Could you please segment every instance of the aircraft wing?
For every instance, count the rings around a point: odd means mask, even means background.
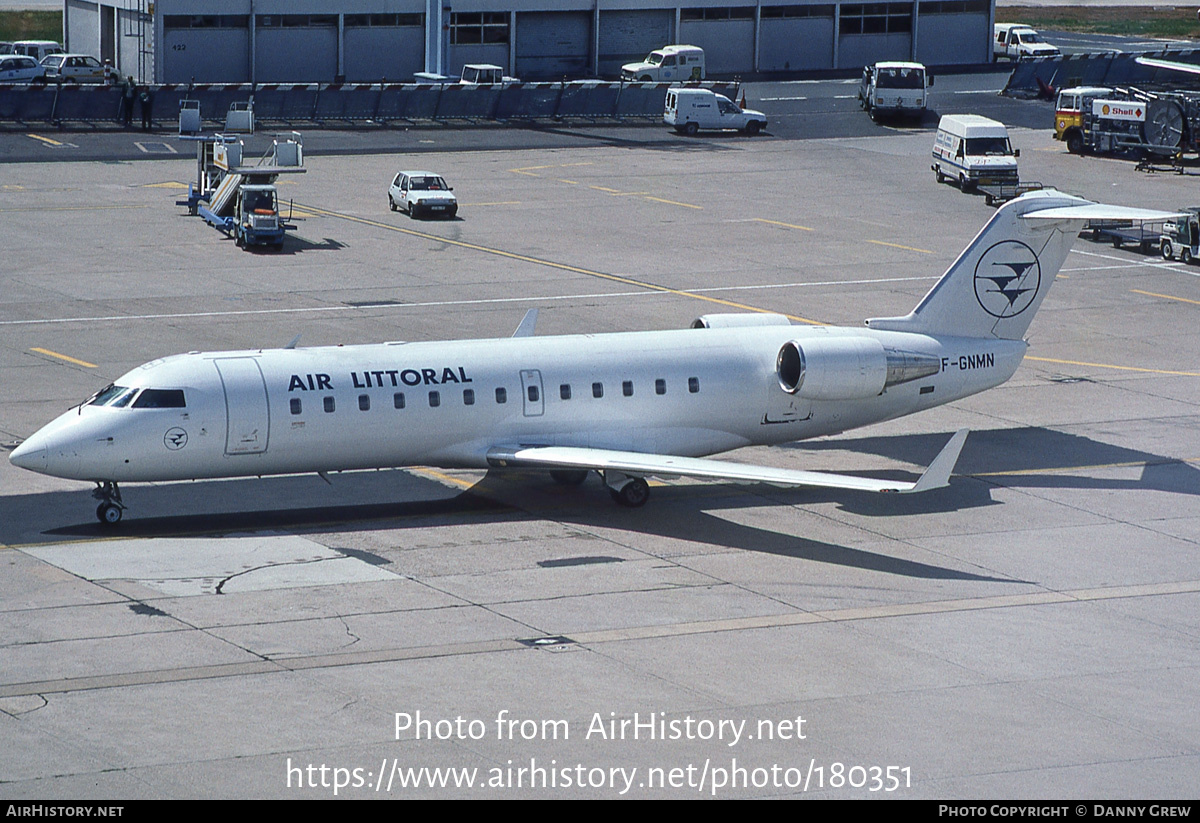
[[[892,481],[822,472],[793,470],[707,459],[568,446],[493,447],[487,454],[488,463],[494,466],[552,469],[583,469],[620,472],[633,476],[650,475],[665,478],[685,476],[703,479],[745,483],[763,483],[785,487],[816,487],[878,492],[913,493],[947,486],[969,430],[961,429],[954,435],[916,482]]]
[[[1136,57],[1137,63],[1148,67],[1178,71],[1193,74],[1200,74],[1200,65],[1189,63],[1178,62],[1146,57]]]

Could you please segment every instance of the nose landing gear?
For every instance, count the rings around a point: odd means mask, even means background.
[[[115,525],[121,521],[125,507],[122,502],[120,492],[116,482],[112,481],[97,482],[97,487],[92,493],[93,498],[101,501],[96,510],[98,520],[104,525]]]

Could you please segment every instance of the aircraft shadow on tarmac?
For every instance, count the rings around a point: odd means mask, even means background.
[[[178,483],[127,487],[126,500],[134,510],[116,530],[79,518],[93,509],[88,490],[9,496],[0,500],[0,542],[10,544],[58,542],[64,539],[136,538],[285,530],[293,532],[399,530],[451,523],[481,524],[543,518],[580,526],[623,529],[635,533],[919,578],[1019,582],[917,562],[734,522],[719,516],[718,512],[775,505],[797,507],[834,501],[842,511],[868,517],[915,517],[992,505],[991,491],[994,487],[1117,490],[1154,490],[1193,495],[1200,491],[1197,469],[1188,463],[1047,429],[1030,427],[971,432],[950,487],[917,495],[873,495],[809,489],[782,489],[760,485],[691,484],[657,487],[646,508],[631,510],[613,505],[595,475],[579,488],[558,487],[541,472],[490,472],[468,490],[460,492],[404,470],[334,474],[332,487],[309,475],[202,483]],[[855,451],[923,465],[944,445],[945,434],[852,438],[793,444],[781,447],[812,454],[824,451]],[[1086,476],[1087,467],[1141,466],[1136,480]],[[228,511],[244,501],[275,501],[277,509]],[[45,527],[71,519],[75,524]]]
[[[1086,437],[1038,427],[971,431],[954,472],[961,481],[967,475],[980,483],[979,488],[985,492],[991,487],[1108,490],[1151,490],[1192,495],[1200,493],[1200,469],[1187,462],[1103,442]],[[857,451],[922,465],[944,445],[945,435],[931,434],[896,437],[870,437],[785,444],[777,448],[817,453],[829,450]],[[921,509],[898,496],[844,496],[844,509],[865,514],[889,515]],[[1141,468],[1137,479],[1096,477],[1096,472],[1125,468]],[[857,505],[860,500],[884,505],[861,509]]]
[[[700,505],[712,507],[714,496],[694,493],[706,487],[657,488],[655,499],[645,509],[629,510],[614,505],[595,478],[580,488],[558,488],[545,476],[530,472],[490,473],[467,492],[450,492],[451,497],[413,502],[355,504],[212,514],[188,514],[126,518],[116,531],[93,522],[50,528],[35,536],[47,541],[186,536],[198,534],[234,533],[397,530],[466,523],[477,525],[549,518],[561,523],[592,528],[612,528],[669,539],[925,579],[1026,583],[1030,581],[982,575],[732,522],[703,510]],[[235,481],[227,484],[229,499],[271,499],[272,487],[301,478],[275,478],[258,481]],[[58,511],[86,504],[77,493],[38,495],[37,512]],[[721,510],[742,506],[764,507],[773,504],[754,494],[728,495],[728,488],[716,498]],[[168,499],[153,501],[138,495],[140,508],[160,510],[170,506]],[[519,506],[504,499],[527,501]],[[808,501],[794,499],[793,506]]]

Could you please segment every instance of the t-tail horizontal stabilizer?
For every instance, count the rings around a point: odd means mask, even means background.
[[[914,493],[945,487],[962,450],[969,430],[963,428],[954,435],[916,482],[891,481],[814,471],[802,471],[735,463],[718,460],[566,446],[494,447],[486,454],[489,464],[496,467],[555,469],[582,469],[621,473],[631,476],[654,476],[666,478],[685,476],[701,479],[742,483],[764,483],[784,487],[813,487],[891,493]]]
[[[1183,213],[1162,211],[1097,203],[1050,208],[1023,214],[1022,218],[1029,220],[1082,221],[1101,220],[1119,220],[1137,222],[1161,222],[1188,215]]]
[[[1176,71],[1193,74],[1200,74],[1200,65],[1194,64],[1148,57],[1138,57],[1134,59],[1136,63],[1152,68]]]

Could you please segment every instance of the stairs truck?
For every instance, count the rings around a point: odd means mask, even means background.
[[[188,199],[177,204],[188,206],[191,212],[234,239],[238,247],[265,246],[281,249],[286,232],[296,227],[283,218],[275,182],[281,174],[304,173],[302,144],[299,133],[293,133],[282,140],[274,140],[272,148],[256,165],[243,164],[243,144],[240,139],[231,139],[223,135],[199,138],[197,154],[197,182],[190,185]]]

